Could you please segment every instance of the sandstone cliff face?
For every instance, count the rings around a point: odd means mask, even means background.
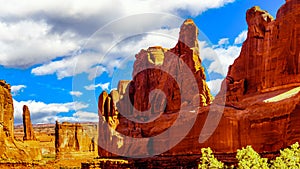
[[[34,132],[31,121],[30,117],[30,113],[29,109],[25,104],[23,107],[23,119],[24,135],[23,139],[24,141],[27,140],[36,140],[36,138],[34,134]]]
[[[55,131],[55,140],[56,158],[59,159],[74,157],[82,155],[85,153],[94,156],[95,152],[97,152],[96,142],[97,138],[97,125],[93,124],[88,124],[72,123],[64,122],[62,123],[56,122]]]
[[[41,155],[41,151],[38,143],[33,142],[25,143],[15,141],[14,136],[14,116],[13,101],[12,96],[10,92],[10,85],[5,82],[4,80],[0,80],[0,160],[7,161],[24,161],[41,160],[42,156]]]
[[[12,97],[10,91],[10,85],[8,84],[3,80],[1,80],[0,83],[0,111],[1,109],[0,116],[0,132],[1,138],[6,138],[10,140],[12,140],[14,136],[13,130],[14,122],[14,118],[13,114],[14,110],[13,107],[13,102]]]
[[[248,10],[246,16],[248,27],[248,38],[243,44],[241,53],[232,66],[230,66],[228,74],[226,78],[227,88],[227,101],[240,101],[245,95],[257,93],[258,94],[285,88],[299,86],[300,82],[300,55],[299,51],[300,41],[300,30],[298,29],[300,21],[299,0],[292,0],[289,1],[279,9],[276,20],[265,11],[260,9],[259,7],[254,7]],[[221,90],[226,90],[225,88]]]
[[[230,66],[228,74],[223,83],[222,89],[214,102],[218,102],[220,97],[224,94],[226,95],[226,105],[217,128],[210,138],[206,142],[202,143],[197,142],[196,140],[200,133],[205,120],[210,112],[204,109],[200,110],[194,127],[183,141],[167,153],[186,153],[190,150],[198,154],[201,147],[210,147],[218,154],[235,153],[237,149],[250,145],[259,153],[273,154],[279,150],[300,140],[298,122],[300,113],[299,108],[300,95],[299,91],[300,73],[299,47],[300,33],[298,29],[300,21],[300,0],[289,0],[278,10],[276,21],[266,12],[257,7],[253,7],[247,11],[246,16],[247,22],[249,27],[247,40],[244,42],[240,56],[235,60],[234,64]],[[193,146],[188,145],[192,143]]]

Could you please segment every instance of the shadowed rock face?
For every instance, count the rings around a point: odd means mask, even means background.
[[[30,113],[29,109],[25,104],[23,107],[23,119],[24,135],[23,139],[24,141],[27,140],[36,140],[36,138],[34,134],[34,132],[31,121],[30,117]]]
[[[300,94],[294,89],[300,85],[300,56],[299,51],[300,47],[300,0],[288,0],[278,11],[276,21],[265,11],[257,7],[250,8],[245,15],[249,27],[247,39],[244,43],[240,55],[230,67],[227,77],[223,82],[221,90],[215,100],[216,105],[203,107],[196,109],[197,115],[195,124],[182,141],[174,147],[161,155],[177,155],[200,154],[203,147],[211,147],[220,159],[224,161],[232,161],[227,153],[231,153],[233,159],[237,149],[250,145],[259,153],[268,154],[272,157],[281,149],[300,140],[299,122],[300,118]],[[139,65],[149,64],[148,56],[152,57],[153,51],[159,51],[159,59],[150,59],[152,63],[167,64],[161,61],[163,48],[154,47],[157,49],[142,50],[136,57],[134,67],[133,80],[128,84],[126,92],[128,92],[130,97],[124,97],[115,104],[111,104],[114,100],[111,94],[102,93],[99,98],[99,108],[100,122],[100,135],[103,124],[102,118],[107,117],[111,119],[113,128],[119,132],[128,136],[145,138],[164,131],[168,127],[172,126],[172,122],[177,118],[176,113],[162,114],[159,120],[142,125],[135,123],[120,115],[127,112],[126,117],[134,116],[134,113],[127,104],[123,104],[124,98],[129,103],[133,103],[136,109],[143,110],[148,109],[148,92],[155,86],[160,86],[156,83],[157,78],[165,75],[158,76],[154,70],[148,70],[140,75]],[[175,48],[164,52],[164,58],[168,57],[168,51],[175,53],[187,63],[193,72],[199,72],[198,81],[204,81],[205,77],[201,67],[196,67],[202,62],[193,59],[194,55],[199,56],[195,49],[186,46],[186,44],[198,47],[193,39],[195,32],[187,30],[195,30],[191,20],[185,22],[181,28],[180,40],[187,43],[178,42]],[[213,113],[209,123],[215,123],[218,115],[222,116],[217,128],[213,133],[202,129],[210,113]],[[177,90],[171,79],[162,82],[168,86],[174,95],[173,103],[178,104]],[[112,132],[103,134],[113,140],[108,144],[117,145],[117,141],[123,141],[121,136]],[[147,140],[152,149],[159,148],[170,140],[166,138],[158,142],[152,142]],[[204,135],[212,135],[204,142],[199,143],[199,136],[202,131]],[[198,89],[204,94],[205,99],[210,98],[205,92],[205,83],[199,83],[204,85]],[[166,105],[166,109],[174,112],[178,107],[172,104]],[[144,149],[133,145],[131,151],[146,151],[150,149]],[[112,155],[100,148],[99,156]],[[218,102],[222,101],[222,95],[226,98],[225,108]],[[171,136],[178,135],[175,131]],[[296,92],[291,95],[291,91]]]
[[[25,143],[15,141],[14,136],[14,116],[13,101],[10,89],[10,85],[5,82],[4,80],[0,80],[0,160],[6,161],[7,160],[12,161],[16,160],[17,161],[24,161],[41,160],[42,156],[41,155],[41,151],[38,143],[35,142]]]

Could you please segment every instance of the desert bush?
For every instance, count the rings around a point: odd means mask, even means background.
[[[211,149],[211,148],[207,147],[209,148],[202,148],[201,151],[202,155],[200,159],[200,164],[198,165],[198,169],[221,169],[225,168],[225,167],[224,163],[223,163],[219,161],[215,158]]]
[[[296,169],[300,168],[300,151],[298,142],[294,143],[296,144],[291,145],[291,147],[280,151],[280,156],[275,159],[276,160],[271,161],[271,169],[275,169],[279,168],[286,169]]]
[[[236,157],[238,161],[238,169],[269,169],[268,160],[267,158],[261,158],[259,154],[250,146],[245,147],[247,148],[242,148],[241,150],[237,150],[237,153]]]
[[[224,164],[223,162],[219,161],[215,158],[211,149],[212,148],[203,148],[201,149],[202,155],[200,159],[200,163],[198,164],[198,168],[201,169],[208,169],[206,168],[213,169],[233,168],[244,169],[299,169],[300,167],[300,147],[298,142],[296,142],[296,143],[290,146],[290,147],[283,150],[280,150],[280,156],[273,160],[268,163],[268,159],[266,158],[262,158],[251,146],[247,146],[247,147],[237,151],[236,160],[237,158],[238,162],[237,166],[233,166],[229,167]]]

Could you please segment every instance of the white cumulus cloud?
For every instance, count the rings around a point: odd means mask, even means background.
[[[45,123],[43,124],[54,123],[55,121],[62,122],[98,122],[99,120],[98,114],[96,113],[83,111],[79,111],[70,116],[60,116],[52,115],[43,117],[36,122],[39,123]]]
[[[35,123],[43,123],[44,119],[52,116],[56,116],[59,113],[67,113],[71,111],[78,111],[82,109],[86,108],[90,105],[84,103],[78,102],[57,103],[46,103],[38,101],[33,100],[23,101],[19,101],[13,100],[14,104],[14,109],[15,119],[17,123],[22,121],[23,105],[27,105],[29,109],[31,114],[31,118],[34,124]]]
[[[108,82],[103,84],[101,83],[97,84],[93,84],[83,87],[87,90],[94,90],[99,87],[103,90],[108,90],[109,88],[110,83]]]
[[[66,31],[62,33],[58,33],[52,32],[53,26],[48,24],[44,21],[22,20],[23,21],[7,23],[0,20],[0,65],[11,67],[20,67],[25,68],[33,65],[51,61],[51,60],[63,55],[70,55],[72,51],[79,47],[78,39],[76,38],[76,34],[70,31]]]
[[[228,45],[229,43],[229,38],[223,38],[219,40],[218,45],[220,46],[224,45]]]
[[[202,60],[206,59],[212,62],[208,67],[207,70],[209,73],[213,72],[218,73],[225,77],[227,74],[229,65],[233,64],[234,61],[239,55],[242,47],[234,45],[229,45],[226,47],[217,45],[212,47],[207,44],[208,43],[203,41],[199,44],[200,46],[200,56]]]
[[[78,97],[82,95],[83,93],[79,91],[70,91],[69,93],[70,95]]]
[[[242,31],[238,36],[238,37],[235,38],[234,43],[235,44],[241,44],[246,40],[248,31],[246,30]]]
[[[224,80],[222,79],[216,79],[214,80],[208,81],[207,84],[212,94],[215,95],[219,93],[222,81]]]
[[[124,1],[118,0],[103,0],[99,1],[93,0],[88,1],[74,0],[66,0],[63,2],[47,0],[43,1],[31,0],[24,2],[14,0],[8,1],[0,0],[0,14],[1,18],[0,25],[0,65],[17,68],[24,68],[39,65],[32,70],[32,74],[37,75],[41,75],[56,74],[59,79],[76,75],[82,73],[89,73],[89,79],[92,79],[104,72],[109,72],[121,63],[116,58],[112,58],[110,63],[106,60],[101,61],[100,57],[104,56],[110,48],[121,40],[137,34],[154,31],[164,26],[169,26],[173,29],[174,25],[181,26],[171,18],[177,18],[172,14],[183,15],[191,15],[196,16],[209,9],[218,8],[235,1],[236,0],[214,0],[206,1],[190,0],[191,1],[180,0],[176,1],[166,0],[159,2],[152,0],[143,0],[145,1],[133,0]],[[108,32],[95,41],[92,46],[83,46],[84,42],[95,32],[110,22],[120,20],[118,24],[106,30]],[[84,55],[93,55],[85,51],[77,56],[73,56],[73,53],[82,47],[91,51],[96,52],[96,61]],[[139,51],[130,48],[124,49],[134,54]],[[93,72],[94,68],[98,66],[102,67],[98,73]],[[157,13],[151,16],[150,13]],[[76,68],[73,67],[77,64]]]
[[[11,86],[11,92],[13,96],[17,95],[18,93],[24,91],[22,90],[28,86],[22,85],[13,85],[15,86]]]
[[[75,113],[74,112],[73,117],[74,117],[78,119],[78,121],[87,122],[98,122],[99,118],[98,114],[93,112],[79,111]]]

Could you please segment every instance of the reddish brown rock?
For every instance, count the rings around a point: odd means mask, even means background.
[[[55,141],[56,157],[57,159],[72,158],[84,158],[85,155],[94,156],[97,151],[96,140],[97,142],[97,132],[98,134],[97,125],[95,124],[88,124],[72,123],[64,122],[62,123],[56,122],[55,131]]]
[[[200,109],[196,122],[193,128],[184,140],[166,154],[186,154],[191,152],[197,154],[202,147],[210,147],[225,160],[228,153],[235,153],[237,149],[250,145],[259,153],[275,155],[279,150],[300,140],[299,119],[300,110],[299,112],[300,94],[295,87],[300,87],[299,59],[300,33],[298,29],[300,21],[300,0],[290,0],[278,10],[276,21],[269,14],[258,7],[254,7],[248,10],[246,19],[249,26],[247,39],[244,43],[240,55],[229,69],[228,75],[224,81],[220,94],[216,98],[216,103],[218,103],[222,94],[226,93],[226,105],[224,111],[222,111],[222,106],[209,107]],[[203,143],[199,143],[198,139],[205,121],[209,113],[216,113],[223,112],[221,120],[213,133],[201,133],[204,135],[208,135],[212,134],[210,138]],[[289,95],[292,88],[295,92],[294,95]]]
[[[219,159],[228,162],[234,158],[237,149],[250,145],[258,152],[264,155],[274,156],[279,150],[300,140],[299,122],[300,118],[300,94],[298,90],[300,85],[300,62],[299,58],[300,34],[298,27],[300,22],[300,0],[289,0],[278,11],[276,21],[267,12],[255,7],[248,10],[246,16],[249,27],[247,40],[244,42],[241,53],[230,68],[227,76],[223,83],[221,91],[212,105],[198,109],[194,108],[197,113],[195,124],[179,144],[162,154],[161,157],[176,155],[200,154],[203,147],[211,147]],[[136,55],[136,61],[134,65],[134,78],[127,87],[129,94],[127,100],[134,104],[135,109],[146,110],[150,107],[148,99],[161,99],[159,95],[148,97],[149,92],[154,88],[165,89],[164,86],[171,87],[166,92],[168,96],[172,93],[174,101],[164,109],[174,113],[164,113],[155,121],[144,124],[133,122],[127,119],[138,115],[123,104],[124,99],[119,100],[117,105],[119,113],[123,115],[123,110],[130,110],[125,112],[126,117],[118,115],[119,123],[116,129],[119,133],[136,138],[145,138],[141,141],[147,142],[146,147],[138,147],[132,143],[132,150],[121,150],[125,152],[150,154],[166,147],[172,142],[171,138],[179,137],[185,125],[194,121],[190,118],[180,122],[175,131],[164,137],[154,141],[149,137],[164,132],[167,127],[174,126],[173,122],[177,117],[174,112],[179,101],[176,88],[171,79],[165,80],[161,85],[160,80],[167,78],[164,74],[155,70],[146,70],[142,74],[139,65],[155,64],[157,66],[163,65],[168,68],[165,61],[161,62],[162,58],[168,58],[168,51],[179,54],[194,72],[200,71],[197,75],[199,82],[206,79],[201,68],[197,68],[198,62],[192,61],[189,56],[193,56],[191,52],[197,55],[196,51],[179,42],[174,49],[168,50],[158,47],[151,48],[142,51]],[[193,30],[193,25],[188,21],[182,26],[180,39],[190,45],[197,44],[193,42],[193,33],[183,30]],[[116,140],[109,143],[116,146],[118,141],[128,145],[126,138],[115,132],[105,133],[109,137],[116,136]],[[210,91],[203,86],[201,87],[205,99],[205,91]],[[221,104],[223,94],[226,98],[226,104]],[[216,122],[216,130],[207,130],[207,127],[212,129]],[[104,154],[105,150],[99,149],[99,155]],[[201,139],[208,136],[207,140],[201,143]],[[173,67],[170,71],[177,69]],[[140,93],[136,91],[146,91]],[[100,105],[99,110],[103,110]],[[206,120],[210,120],[207,125]]]
[[[241,53],[232,66],[230,66],[228,74],[226,78],[227,88],[227,101],[239,101],[247,95],[256,93],[257,94],[292,87],[299,86],[300,82],[300,56],[299,51],[300,42],[299,29],[298,29],[300,21],[299,12],[299,1],[295,0],[289,1],[278,10],[276,21],[267,12],[262,10],[258,7],[253,7],[247,11],[248,34],[248,38],[243,44]]]
[[[23,139],[24,141],[27,140],[36,140],[36,139],[32,125],[30,117],[30,113],[29,109],[25,104],[23,107],[23,119],[24,135]]]
[[[104,132],[106,121],[111,129],[115,130],[124,135],[137,138],[154,136],[163,132],[169,128],[175,122],[179,112],[182,107],[193,107],[206,106],[211,104],[213,98],[208,88],[204,71],[199,57],[198,34],[198,29],[192,20],[186,20],[181,27],[179,40],[176,46],[171,49],[166,49],[159,46],[150,47],[146,50],[142,50],[137,54],[132,75],[134,77],[132,81],[120,81],[117,90],[114,90],[109,94],[105,91],[99,95],[99,115],[100,121],[99,126],[99,132],[101,136],[99,142],[109,138],[116,141],[112,141],[112,147],[117,146],[117,142],[124,142],[128,141],[116,132]],[[145,147],[135,147],[133,144],[130,150],[123,150],[123,152],[130,151],[150,151]],[[106,156],[110,154],[99,148],[99,156]]]

